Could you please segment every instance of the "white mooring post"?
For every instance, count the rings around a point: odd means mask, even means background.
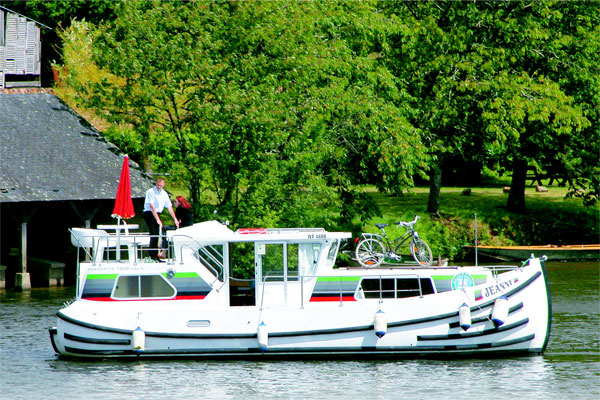
[[[21,272],[16,273],[15,278],[15,290],[31,290],[31,284],[30,275],[27,271],[27,223],[23,222],[21,225]]]
[[[475,243],[474,241],[475,248],[475,266],[478,266],[478,239],[477,222],[477,218],[476,213],[474,213],[475,233]]]

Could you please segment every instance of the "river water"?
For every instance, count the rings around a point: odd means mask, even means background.
[[[62,360],[55,355],[50,343],[47,328],[55,325],[55,314],[62,304],[73,296],[74,288],[35,289],[24,293],[0,290],[0,399],[118,399],[131,398],[158,399],[195,398],[219,399],[234,398],[321,399],[360,398],[454,399],[461,398],[493,399],[500,398],[565,399],[600,399],[600,264],[596,262],[578,263],[547,263],[550,279],[553,308],[552,333],[545,355],[494,359],[431,360],[365,361],[274,361],[268,362],[188,360],[84,361]]]

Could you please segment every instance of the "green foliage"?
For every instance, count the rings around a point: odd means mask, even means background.
[[[135,139],[128,145],[137,151],[137,143],[142,143],[141,159],[155,170],[168,171],[187,187],[200,215],[208,215],[216,207],[237,226],[263,225],[282,226],[333,226],[347,223],[357,213],[367,219],[378,212],[355,187],[357,183],[368,180],[383,190],[397,192],[412,185],[412,177],[425,167],[426,153],[419,134],[406,120],[406,110],[394,104],[404,96],[398,89],[395,78],[370,55],[387,23],[369,3],[296,3],[280,2],[242,3],[162,2],[120,2],[115,20],[94,33],[94,62],[107,75],[98,81],[80,85],[91,94],[80,99],[100,111],[108,121],[131,129]]]
[[[573,178],[571,194],[583,197],[591,204],[598,195],[599,168],[598,115],[598,69],[596,57],[600,49],[598,30],[599,7],[592,3],[543,2],[382,2],[382,8],[393,18],[399,17],[396,31],[391,34],[389,55],[384,59],[394,74],[403,81],[418,113],[412,114],[411,123],[424,132],[437,159],[443,159],[444,154],[459,154],[463,157],[490,166],[512,169],[515,161],[528,163],[545,172],[565,174]]]
[[[82,104],[111,126],[106,134],[149,170],[171,174],[171,182],[188,191],[199,219],[210,218],[215,207],[236,226],[316,226],[353,228],[381,214],[379,204],[361,189],[368,183],[381,193],[406,194],[416,177],[425,178],[429,166],[452,157],[483,166],[485,176],[495,178],[520,163],[569,177],[570,193],[593,205],[600,191],[599,131],[600,83],[597,55],[600,51],[599,7],[592,2],[342,2],[185,2],[131,1],[114,3],[106,9],[106,23],[96,25],[76,21],[65,33],[65,68]],[[430,230],[449,245],[443,251],[454,255],[467,224],[459,221]]]
[[[68,27],[73,19],[86,20],[93,23],[97,23],[106,20],[111,20],[114,16],[113,11],[115,3],[102,0],[49,0],[8,1],[2,0],[0,5],[46,25],[53,29],[60,27]]]

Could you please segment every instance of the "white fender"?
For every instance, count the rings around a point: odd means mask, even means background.
[[[460,327],[465,331],[467,331],[471,326],[471,318],[470,307],[465,303],[463,303],[459,308],[459,319]]]
[[[258,325],[257,332],[258,347],[263,353],[267,350],[268,344],[268,330],[266,325],[263,321]]]
[[[496,326],[501,326],[506,320],[508,316],[508,301],[507,297],[503,296],[496,299],[494,303],[492,314],[492,320]]]
[[[378,338],[382,338],[387,332],[387,320],[385,316],[385,314],[382,310],[378,310],[374,318],[374,329],[375,333]]]
[[[145,349],[145,333],[139,326],[133,331],[132,336],[132,347],[134,352],[138,355],[140,355]]]

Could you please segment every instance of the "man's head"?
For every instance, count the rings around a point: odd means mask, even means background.
[[[158,178],[157,178],[155,183],[156,185],[157,190],[160,192],[165,185],[165,179],[161,177],[160,177]]]

